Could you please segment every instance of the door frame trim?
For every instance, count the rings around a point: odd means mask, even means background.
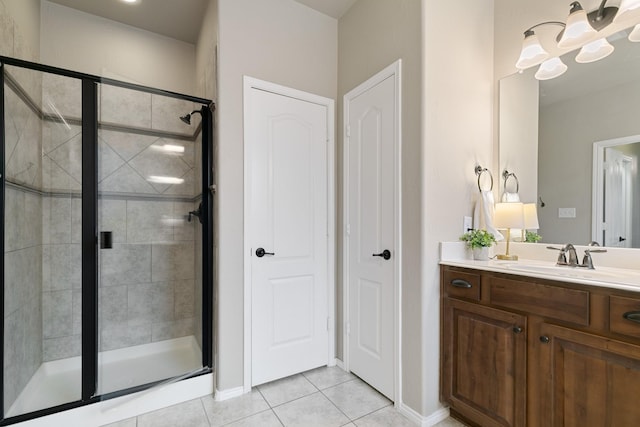
[[[336,364],[335,348],[335,330],[336,326],[335,315],[335,268],[336,246],[336,232],[335,146],[335,100],[244,75],[243,80],[243,111],[244,123],[243,127],[244,159],[243,170],[244,184],[244,240],[243,244],[244,280],[244,349],[243,386],[245,394],[250,392],[252,387],[252,326],[252,295],[251,280],[252,276],[251,259],[251,228],[249,217],[251,206],[250,170],[249,165],[250,158],[246,144],[248,108],[251,89],[257,89],[317,104],[325,107],[327,111],[327,231],[328,235],[327,246],[327,291],[328,341],[327,365],[332,366]]]
[[[601,242],[603,229],[602,225],[603,213],[603,181],[604,179],[602,167],[604,163],[604,152],[606,148],[635,143],[640,140],[640,135],[634,135],[623,137],[593,142],[592,190],[592,203],[591,240],[596,241],[604,246],[604,241]]]
[[[402,60],[399,59],[344,95],[343,102],[343,142],[343,222],[342,242],[343,252],[343,271],[342,275],[343,287],[343,364],[346,371],[350,370],[349,339],[349,292],[350,288],[349,277],[349,239],[347,225],[349,214],[349,152],[347,127],[349,122],[349,102],[388,78],[393,77],[395,84],[395,120],[394,143],[394,191],[394,230],[395,236],[393,249],[395,266],[394,277],[394,328],[394,406],[400,407],[402,400],[402,366],[401,359],[402,351],[401,342],[402,320],[402,291],[400,286],[402,279],[402,196],[401,189],[402,165],[401,161],[402,149],[402,126],[401,122],[402,90],[401,80]]]

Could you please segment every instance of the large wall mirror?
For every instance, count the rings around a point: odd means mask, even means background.
[[[537,202],[542,242],[586,244],[594,240],[605,246],[612,246],[640,248],[640,176],[638,172],[638,160],[640,156],[640,43],[629,42],[626,31],[608,37],[615,50],[610,56],[594,63],[578,64],[574,59],[577,52],[566,53],[561,59],[569,66],[567,73],[553,80],[539,81],[533,77],[535,68],[500,80],[500,168],[519,174],[524,202]]]

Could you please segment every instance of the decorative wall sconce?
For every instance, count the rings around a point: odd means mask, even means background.
[[[599,37],[599,32],[613,22],[624,22],[636,20],[640,20],[640,0],[623,0],[619,8],[611,6],[606,7],[607,0],[602,0],[599,9],[586,13],[579,2],[575,1],[570,4],[570,11],[566,22],[548,21],[537,24],[527,29],[524,33],[523,46],[516,67],[521,70],[534,66],[541,65],[535,75],[538,80],[551,79],[562,75],[568,68],[559,57],[552,57],[543,47],[533,29],[546,25],[557,25],[564,28],[556,38],[558,49],[572,49],[580,47],[580,51],[576,57],[576,61],[580,63],[589,63],[605,58],[613,52],[614,48],[605,37]],[[638,24],[629,36],[629,41],[640,41],[640,24]]]

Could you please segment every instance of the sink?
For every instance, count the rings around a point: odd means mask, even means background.
[[[554,276],[574,278],[588,280],[611,282],[640,287],[640,271],[602,267],[592,270],[582,267],[578,267],[558,266],[554,264],[540,264],[512,262],[497,262],[496,264],[509,270],[534,273]]]

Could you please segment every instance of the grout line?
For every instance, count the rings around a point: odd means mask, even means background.
[[[209,426],[211,426],[211,421],[205,407],[204,408],[204,403],[201,397],[196,399],[200,402],[206,420]]]
[[[280,423],[283,427],[285,427],[285,424],[284,423],[280,418],[276,412],[272,409],[271,410],[275,416],[276,418]]]

